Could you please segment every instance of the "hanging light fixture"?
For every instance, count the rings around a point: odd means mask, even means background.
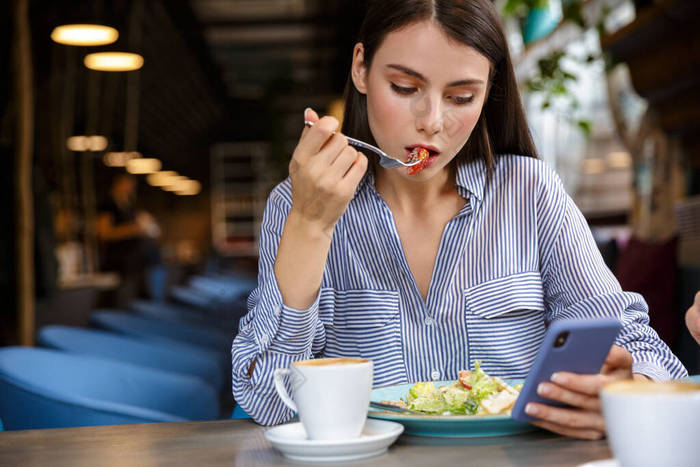
[[[175,176],[167,178],[167,183],[161,187],[164,191],[174,192],[180,189],[181,183],[189,179],[184,176]]]
[[[170,178],[178,176],[177,172],[173,171],[160,171],[151,174],[147,176],[147,182],[152,186],[156,187],[160,187],[164,186],[168,184]]]
[[[136,53],[120,52],[98,52],[86,55],[84,59],[84,63],[87,68],[98,71],[103,71],[120,72],[138,70],[143,66],[144,60],[142,56]]]
[[[95,24],[66,24],[54,28],[51,34],[51,39],[55,42],[66,45],[81,46],[99,46],[113,43],[118,39],[119,35],[118,31],[114,28],[107,26]]]
[[[160,160],[153,158],[135,158],[127,161],[126,165],[126,169],[129,173],[134,174],[149,174],[157,172],[161,169],[162,165]]]
[[[108,141],[106,137],[99,135],[91,135],[89,136],[72,136],[68,138],[66,144],[68,149],[72,151],[92,151],[97,152],[105,150],[108,145]]]
[[[184,180],[177,184],[178,189],[174,190],[177,195],[181,195],[190,196],[199,194],[201,191],[201,183],[195,180],[187,179],[189,180]]]
[[[143,157],[140,153],[136,151],[130,151],[128,152],[107,152],[103,157],[103,161],[107,167],[125,167],[129,160]]]

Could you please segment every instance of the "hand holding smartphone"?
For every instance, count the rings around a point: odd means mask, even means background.
[[[537,386],[544,381],[551,381],[551,377],[555,372],[564,371],[581,374],[595,374],[599,373],[621,327],[621,323],[617,319],[605,318],[600,319],[565,320],[554,321],[547,331],[532,367],[525,381],[522,389],[512,409],[512,417],[519,421],[532,421],[537,419],[525,414],[525,406],[530,402],[534,402],[557,406],[566,406],[563,403],[541,397],[537,393]]]

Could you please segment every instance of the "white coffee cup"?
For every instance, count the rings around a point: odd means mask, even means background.
[[[291,409],[297,412],[309,438],[313,440],[332,440],[358,438],[362,432],[366,419],[373,379],[373,365],[371,360],[356,358],[323,358],[294,362],[289,369],[277,369],[274,373],[275,387],[283,402]],[[285,385],[285,378],[289,379],[293,397],[288,394]]]
[[[609,442],[616,458],[622,467],[633,466],[681,466],[700,465],[700,384],[678,381],[662,382],[647,382],[627,380],[612,383],[604,387],[601,392],[602,404]]]

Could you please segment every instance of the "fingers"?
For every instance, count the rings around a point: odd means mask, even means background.
[[[597,412],[601,410],[600,400],[597,396],[593,396],[578,392],[571,391],[552,383],[543,382],[538,385],[537,394],[545,398],[561,402],[574,407]]]
[[[698,292],[695,297],[695,301],[694,305],[689,308],[686,313],[685,318],[686,324],[689,331],[695,340],[700,344],[700,292]]]
[[[557,372],[552,377],[552,381],[565,390],[576,392],[585,395],[593,397],[597,397],[600,390],[604,385],[612,381],[614,378],[608,375],[597,374],[593,375],[582,375],[566,372]]]
[[[609,353],[601,370],[602,374],[614,375],[621,378],[631,378],[632,373],[633,359],[630,353],[625,349],[617,345],[613,345]]]
[[[344,151],[351,150],[357,152],[348,145],[347,138],[343,135],[339,133],[335,133],[329,138],[323,146],[318,154],[317,160],[323,162],[324,168],[330,166],[340,155]]]
[[[532,424],[539,427],[562,435],[580,439],[597,440],[604,438],[604,432],[602,431],[587,429],[578,429],[560,425],[551,422],[543,421],[533,421]]]
[[[333,137],[339,126],[338,120],[330,116],[325,116],[317,121],[312,128],[304,128],[302,135],[295,151],[294,157],[298,158],[302,163],[304,162],[322,150],[330,138]],[[312,111],[307,111],[307,115],[316,114]]]
[[[306,126],[306,122],[308,121],[314,123],[314,124],[318,122],[319,118],[318,114],[313,110],[310,108],[306,108],[304,111],[304,127],[302,131],[302,139],[306,133],[310,130],[310,127]]]
[[[631,355],[627,350],[622,347],[617,345],[613,345],[610,350],[609,354],[606,358],[605,365],[612,366],[620,367],[627,366],[632,366],[633,362],[633,359]]]
[[[564,408],[531,402],[526,405],[526,413],[531,416],[539,419],[538,422],[546,422],[570,429],[583,430],[590,430],[604,432],[605,428],[604,420],[602,414],[598,412],[569,408]]]
[[[346,192],[354,192],[360,181],[366,172],[368,165],[368,158],[362,153],[358,152],[355,160],[345,174],[340,182],[341,188]]]

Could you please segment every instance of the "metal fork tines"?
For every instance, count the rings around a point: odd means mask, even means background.
[[[419,159],[409,163],[405,162],[390,156],[380,149],[372,145],[356,139],[346,136],[349,145],[359,148],[368,150],[380,156],[380,165],[385,168],[393,168],[401,166],[410,167],[422,162]],[[310,127],[314,126],[314,122],[308,121],[304,121],[305,126]]]
[[[414,414],[419,415],[427,415],[424,413],[405,408],[400,407],[392,404],[381,402],[374,401],[370,401],[370,408],[374,408],[393,412],[402,413]]]

